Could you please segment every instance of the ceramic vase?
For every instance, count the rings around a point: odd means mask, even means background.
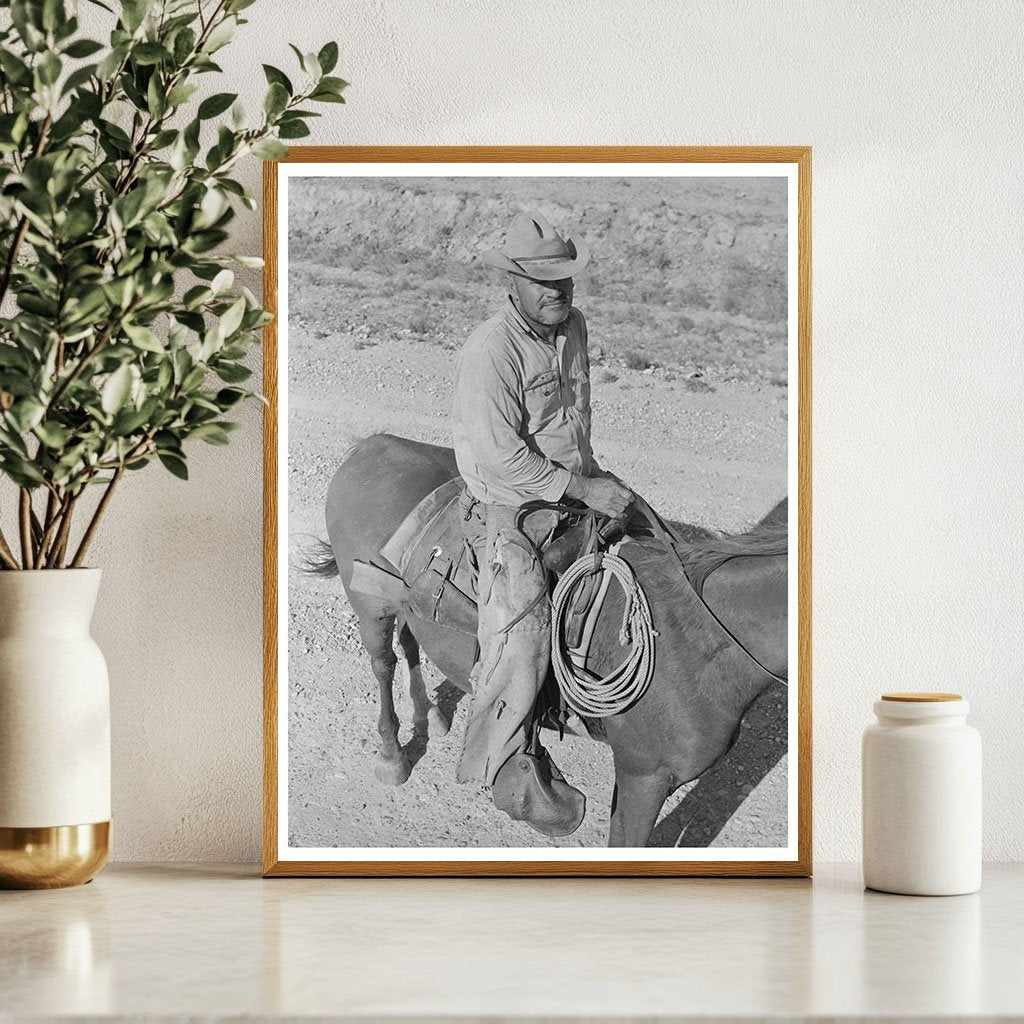
[[[0,571],[0,888],[53,888],[81,884],[92,879],[108,860],[110,841],[110,728],[108,675],[103,655],[89,633],[102,570],[86,568],[30,571]]]

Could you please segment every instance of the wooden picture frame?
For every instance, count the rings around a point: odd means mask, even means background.
[[[264,165],[264,306],[276,315],[264,334],[264,617],[264,802],[263,870],[265,876],[701,876],[810,876],[811,870],[811,160],[810,147],[292,147],[284,160]],[[288,731],[281,728],[282,693],[280,624],[289,620],[281,597],[285,583],[281,500],[279,411],[285,403],[284,336],[288,323],[277,318],[288,282],[283,276],[282,241],[289,226],[278,221],[284,205],[283,183],[303,174],[369,172],[402,178],[432,167],[431,174],[494,174],[496,168],[518,168],[534,164],[538,176],[576,174],[612,167],[624,179],[636,174],[705,175],[710,179],[742,172],[782,176],[788,180],[786,345],[789,370],[787,494],[797,482],[796,524],[789,518],[790,546],[795,532],[796,556],[790,555],[790,618],[795,605],[798,623],[789,633],[789,674],[796,655],[797,681],[788,691],[788,753],[795,743],[798,757],[788,759],[787,844],[768,855],[722,858],[705,846],[674,850],[553,850],[509,848],[506,856],[492,848],[477,858],[461,847],[420,857],[414,847],[395,849],[395,857],[350,849],[341,857],[307,843],[291,846],[282,824],[287,811],[288,763],[281,758]],[[791,391],[793,366],[797,376],[795,396]],[[453,753],[449,785],[455,786]]]

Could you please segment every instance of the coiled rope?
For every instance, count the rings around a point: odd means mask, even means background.
[[[552,594],[552,665],[564,702],[579,715],[595,718],[610,717],[628,708],[646,692],[654,675],[654,640],[656,636],[649,602],[630,565],[617,555],[606,553],[602,555],[587,555],[572,563],[561,577]],[[564,645],[563,631],[575,588],[583,577],[599,569],[611,573],[625,594],[625,605],[619,639],[622,645],[631,644],[630,657],[603,679],[584,669],[577,669]]]

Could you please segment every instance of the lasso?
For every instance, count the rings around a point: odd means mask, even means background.
[[[552,593],[552,662],[557,681],[566,704],[579,715],[596,718],[610,717],[628,708],[646,692],[654,673],[654,630],[649,603],[630,565],[620,557],[607,553],[598,557],[598,564],[613,575],[622,588],[626,599],[619,640],[622,645],[632,644],[628,659],[602,679],[584,669],[578,671],[565,650],[562,638],[563,626],[570,606],[573,589],[582,578],[595,570],[595,555],[579,558],[562,575]]]

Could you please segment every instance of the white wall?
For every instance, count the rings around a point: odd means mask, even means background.
[[[815,852],[820,861],[859,857],[859,737],[874,697],[885,689],[954,689],[969,696],[986,745],[986,856],[1024,859],[1024,787],[1021,490],[1022,278],[1022,10],[1018,3],[783,3],[579,0],[478,2],[260,0],[223,62],[227,75],[215,88],[236,90],[254,105],[262,94],[261,61],[289,67],[288,40],[306,51],[333,37],[343,48],[339,73],[354,82],[348,106],[327,109],[309,142],[321,144],[808,144],[814,146],[814,560]],[[126,486],[93,560],[107,569],[94,633],[108,655],[113,685],[115,856],[120,859],[257,860],[260,834],[261,698],[261,440],[256,405],[231,448],[197,452],[189,485],[152,469]],[[260,222],[254,216],[239,222],[236,250],[259,252]]]

